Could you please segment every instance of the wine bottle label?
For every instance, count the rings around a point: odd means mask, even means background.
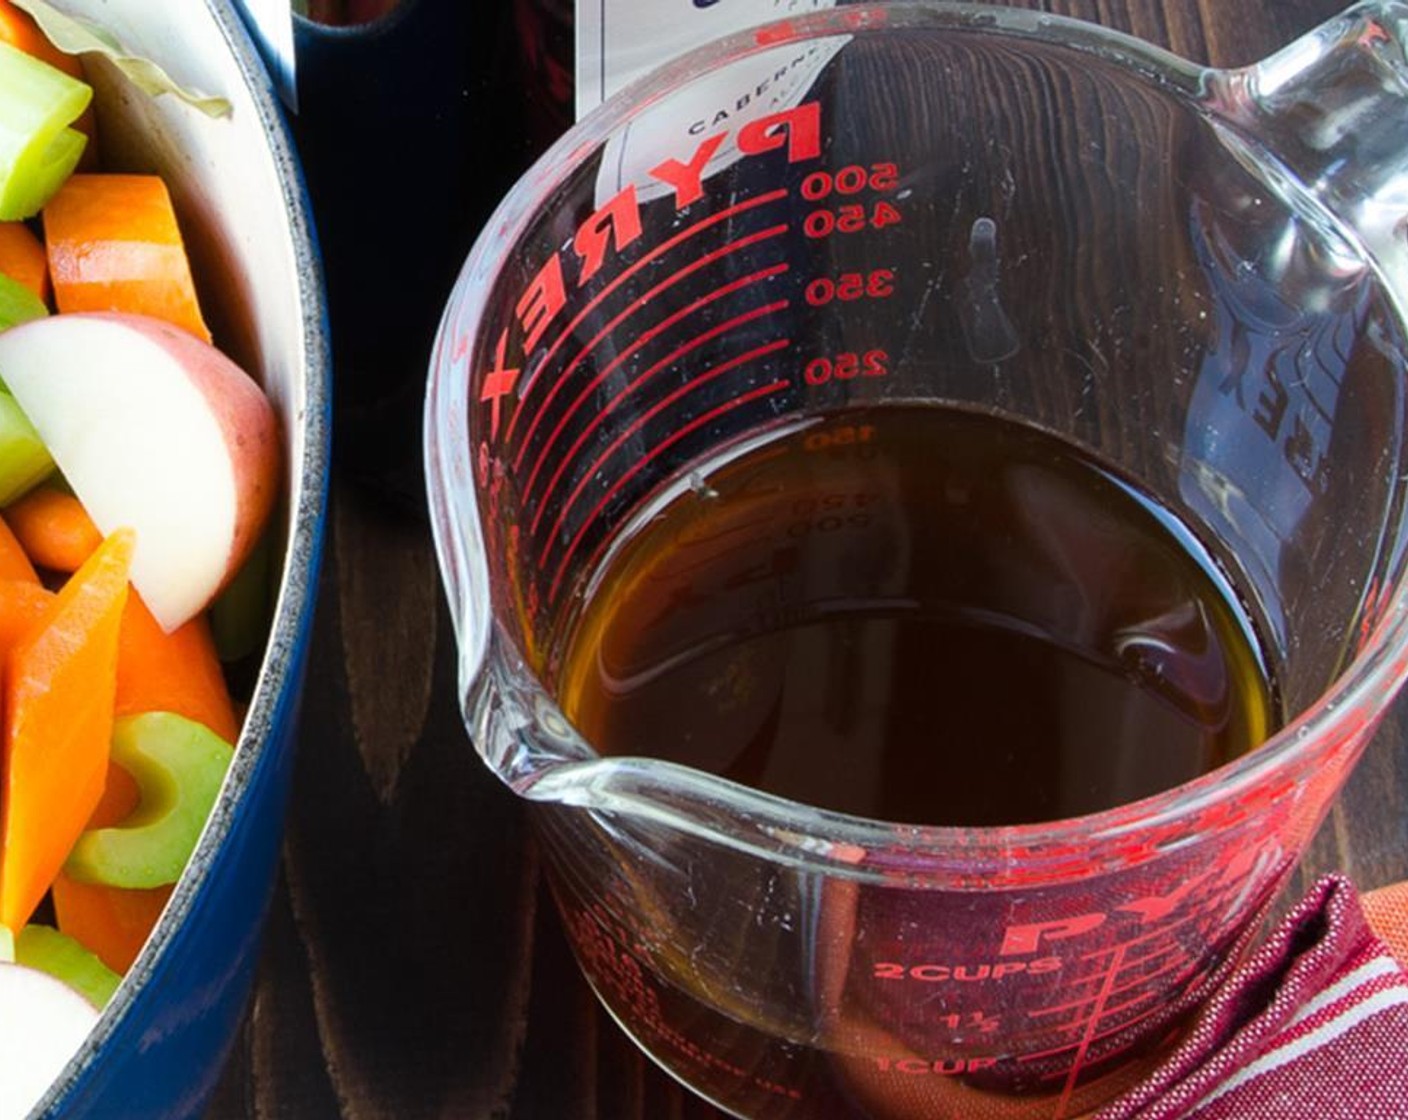
[[[637,200],[642,203],[673,194],[679,203],[704,187],[708,180],[747,154],[739,140],[753,122],[772,121],[770,128],[790,137],[802,128],[803,117],[793,118],[793,111],[803,104],[816,79],[849,40],[850,35],[832,35],[758,52],[693,82],[688,97],[661,99],[633,117],[629,127],[616,130],[607,140],[596,182],[596,202],[599,207],[630,186]],[[673,161],[675,175],[662,174],[659,165]]]
[[[835,7],[838,0],[576,0],[576,111],[579,118],[625,85],[663,63],[713,39],[778,19]]]

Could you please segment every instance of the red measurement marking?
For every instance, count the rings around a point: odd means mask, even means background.
[[[1089,1042],[1093,1044],[1113,1035],[1126,1031],[1146,1019],[1166,1010],[1165,1005],[1160,1003],[1140,1014],[1090,1037]],[[1067,1043],[1059,1046],[1036,1052],[1026,1053],[1018,1056],[1018,1060],[1024,1062],[1033,1062],[1069,1053],[1072,1045]],[[1043,1029],[1060,1032],[1086,1028],[1090,1025],[1091,1020],[1079,1020],[1072,1023]]]
[[[1140,974],[1137,978],[1130,982],[1114,989],[1115,993],[1127,991],[1156,978],[1189,966],[1190,962],[1186,956],[1174,958],[1162,967],[1149,972]],[[1195,965],[1189,971],[1196,971]],[[1159,955],[1153,954],[1148,960]]]
[[[682,427],[636,462],[603,494],[586,517],[573,537],[558,564],[549,592],[549,597],[554,599],[572,556],[580,545],[582,538],[599,513],[629,479],[666,449],[703,425],[736,408],[790,387],[790,379],[779,379],[747,392],[708,411]],[[673,394],[640,419],[634,427],[638,427],[693,386],[751,359],[785,348],[790,345],[790,339],[784,339],[758,348],[727,363],[711,374],[700,378]],[[586,474],[556,522],[540,557],[539,566],[543,566],[549,546],[558,532],[571,504],[595,473],[594,469]],[[615,450],[631,432],[625,432],[597,462]]]
[[[1032,1010],[1028,1013],[1031,1018],[1036,1019],[1056,1015],[1086,1007],[1100,998],[1100,991],[1091,995],[1060,1004],[1048,1006]],[[1102,991],[1104,983],[1108,980],[1108,976],[1102,974],[1098,979],[1102,981]],[[1069,1024],[1059,1029],[1069,1029]]]
[[[754,309],[734,317],[688,340],[663,358],[654,363],[623,388],[604,405],[566,451],[546,487],[530,531],[535,534],[544,511],[565,470],[573,461],[583,445],[604,421],[614,412],[620,401],[647,382],[663,369],[670,367],[686,354],[709,341],[756,319],[763,318],[788,307],[788,300],[781,300]],[[624,353],[599,374],[581,393],[564,415],[543,446],[523,492],[526,500],[550,449],[577,408],[588,399],[591,393],[628,354]],[[785,271],[786,266],[778,266],[768,272]],[[748,279],[751,283],[757,276]]]
[[[700,309],[726,296],[758,282],[787,272],[791,267],[784,262],[731,282],[695,300],[649,329],[622,351],[589,382],[566,409],[540,450],[523,490],[524,499],[531,495],[535,481],[552,447],[571,418],[601,384],[625,361],[661,334]],[[733,326],[758,317],[760,309],[736,317],[723,326],[715,328],[676,351],[668,362],[710,337],[714,337]],[[608,410],[625,394],[643,381],[644,377],[638,377],[607,406]],[[768,310],[783,310],[789,305],[787,299],[769,305]],[[532,433],[530,427],[519,455],[525,450]],[[569,451],[562,462],[564,466],[571,459],[573,452]],[[658,370],[665,362],[656,362],[650,371]],[[550,492],[556,480],[547,487]]]
[[[787,198],[789,192],[785,188],[762,194],[710,215],[687,227],[646,254],[618,275],[589,301],[581,309],[566,325],[544,354],[542,359],[530,372],[519,396],[520,407],[510,418],[505,437],[511,440],[518,418],[523,411],[521,405],[536,384],[538,372],[545,368],[562,344],[591,312],[621,284],[652,262],[690,238],[718,224],[757,207]]]
[[[1041,1061],[1068,1053],[1072,1046],[1069,1043],[1039,1051],[1024,1053],[1017,1056],[1017,1060],[1026,1063]],[[1066,1026],[1061,1026],[1050,1028],[1058,1031],[1076,1028],[1085,1025],[1079,1022]],[[1053,1080],[1055,1076],[1064,1076],[1064,1074],[1046,1075],[1042,1080]]]
[[[1144,991],[1118,1004],[1111,1005],[1100,1002],[1117,995],[1136,990],[1142,985],[1160,975],[1174,970],[1187,963],[1186,959],[1175,959],[1163,968],[1141,976],[1132,982],[1124,984],[1112,984],[1111,980],[1121,972],[1127,972],[1132,966],[1126,962],[1106,972],[1079,982],[1083,984],[1087,980],[1101,980],[1101,990],[1093,995],[1060,1004],[1028,1011],[1028,1018],[1035,1019],[1078,1010],[1093,1003],[1098,1005],[1091,1018],[1078,1017],[1067,1023],[1050,1025],[1047,1029],[1065,1032],[1085,1028],[1095,1019],[1106,1019],[1163,994],[1155,990]],[[1160,1004],[1148,1012],[1125,1021],[1097,1038],[1126,1029],[1159,1010]],[[1070,1047],[1065,1046],[1024,1056],[1022,1060],[1031,1060],[1061,1052]],[[1189,969],[1189,975],[1195,975],[1197,969]],[[1143,959],[1151,959],[1158,954]]]
[[[606,461],[636,432],[653,418],[698,387],[751,360],[787,347],[791,340],[784,339],[765,344],[728,360],[691,378],[641,415],[619,434],[596,458],[582,476],[562,506],[544,543],[538,561],[540,567],[544,566],[552,543],[557,537],[570,510]],[[622,483],[685,433],[698,426],[698,419],[655,447],[627,471],[599,501],[585,520],[568,549],[568,556],[583,532]]]
[[[1096,998],[1096,1005],[1090,1017],[1087,1030],[1079,1044],[1052,1120],[1063,1120],[1067,1113],[1078,1076],[1090,1047],[1096,1039],[1096,1030],[1100,1019],[1104,1016],[1105,1006],[1115,979],[1122,966],[1125,946],[1118,946],[1106,975],[1105,982]],[[1120,1024],[1122,1030],[1128,1024]]]
[[[1147,991],[1122,1002],[1109,1004],[1102,1010],[1101,1017],[1107,1019],[1113,1018],[1123,1012],[1143,1004],[1162,993]],[[1128,1021],[1120,1024],[1121,1028],[1128,1027]],[[1112,996],[1118,989],[1111,989]]]
[[[1083,961],[1095,960],[1112,953],[1118,953],[1122,957],[1126,950],[1131,947],[1151,941],[1174,931],[1181,927],[1206,915],[1200,912],[1196,912],[1141,935],[1137,936],[1113,946],[1084,955],[1079,959]]]
[[[517,368],[509,369],[504,367],[508,332],[506,328],[500,335],[496,348],[495,367],[485,374],[479,398],[480,403],[489,403],[491,411],[490,438],[496,438],[500,419],[501,398],[513,392],[520,372]]]
[[[1121,1003],[1104,1006],[1090,1016],[1077,1018],[1068,1023],[1055,1025],[1051,1029],[1059,1031],[1071,1031],[1083,1028],[1098,1020],[1109,1020],[1121,1012],[1146,1002],[1159,993],[1147,992]],[[1142,1015],[1117,1024],[1096,1038],[1100,1038],[1125,1029],[1147,1016]],[[1050,1013],[1059,1010],[1072,1010],[1092,1001],[1087,1000],[1065,1005],[1062,1009],[1052,1008],[1031,1012],[1031,1016]]]
[[[552,403],[573,372],[599,343],[618,329],[623,322],[661,293],[693,273],[703,269],[723,258],[759,242],[782,234],[787,228],[784,223],[729,243],[673,273],[617,314],[580,348],[576,356],[561,371],[547,396],[538,407],[536,415],[524,434],[513,465],[516,472],[520,470],[534,434],[542,420],[548,413]]]
[[[1170,953],[1180,954],[1174,963],[1187,963],[1189,955],[1186,949],[1179,943],[1175,942],[1168,945],[1155,947],[1151,950],[1133,958],[1126,956],[1120,972],[1128,974],[1142,966],[1159,959]],[[1132,941],[1125,944],[1126,949],[1140,943]]]
[[[1125,951],[1147,938],[1138,938],[1100,952],[1086,955],[1082,960],[1096,959],[1112,952],[1117,954],[1121,962],[1118,967],[1070,981],[1072,987],[1097,982],[1101,983],[1101,992],[1062,1004],[1028,1012],[1033,1017],[1056,1014],[1086,1005],[1101,997],[1119,994],[1133,990],[1167,973],[1187,967],[1190,974],[1197,972],[1197,965],[1191,965],[1188,957],[1178,945],[1161,948],[1133,960],[1125,959]],[[1141,965],[1172,952],[1181,953],[1159,968],[1137,975],[1132,980],[1110,987],[1110,976],[1129,972]],[[1139,997],[1134,1003],[1147,998],[1152,992]],[[1067,1026],[1057,1029],[1071,1029]]]

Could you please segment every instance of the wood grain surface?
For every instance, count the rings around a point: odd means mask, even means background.
[[[208,1120],[430,1120],[436,1118],[527,1120],[662,1120],[721,1117],[642,1058],[600,1009],[576,970],[543,887],[520,807],[472,752],[457,713],[455,651],[426,523],[414,509],[379,497],[347,463],[355,451],[340,432],[325,567],[302,720],[302,740],[279,887],[273,904],[256,992]],[[1025,5],[1100,22],[1162,44],[1191,59],[1229,66],[1256,60],[1339,10],[1341,0],[1052,0]],[[1365,889],[1408,876],[1408,727],[1401,704],[1387,721],[1305,861],[1298,886],[1327,869],[1344,869]],[[381,373],[422,385],[424,366],[411,357],[404,368]]]

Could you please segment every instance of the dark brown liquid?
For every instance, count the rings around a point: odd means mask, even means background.
[[[1089,457],[1054,437],[997,418],[912,404],[839,413],[703,468],[616,552],[569,639],[560,676],[564,711],[600,753],[672,759],[813,806],[885,820],[942,825],[993,825],[1044,821],[1105,809],[1175,786],[1253,748],[1274,728],[1273,694],[1242,609],[1205,551],[1169,512]]]

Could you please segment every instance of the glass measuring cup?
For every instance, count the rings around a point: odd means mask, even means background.
[[[671,65],[579,124],[527,175],[488,224],[448,304],[433,361],[427,413],[427,460],[438,550],[459,635],[466,722],[483,758],[530,806],[566,925],[587,977],[622,1026],[664,1067],[727,1110],[748,1117],[1063,1117],[1113,1097],[1168,1045],[1253,931],[1404,677],[1403,160],[1408,138],[1402,35],[1408,4],[1364,3],[1258,66],[1207,71],[1097,27],[1016,11],[898,3],[837,8],[729,40]],[[630,535],[688,490],[707,497],[716,461],[789,432],[827,436],[818,454],[847,454],[865,439],[819,418],[920,401],[1004,417],[1062,436],[1153,494],[1203,541],[1254,618],[1288,719],[1263,747],[1203,777],[1072,820],[983,828],[888,823],[817,810],[661,760],[600,756],[563,714],[555,653]]]

